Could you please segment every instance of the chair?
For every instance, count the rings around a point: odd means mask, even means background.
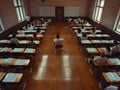
[[[62,51],[63,45],[61,44],[56,44],[55,47],[55,51],[58,53]]]

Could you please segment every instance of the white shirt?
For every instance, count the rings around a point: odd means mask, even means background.
[[[97,62],[98,63],[104,63],[108,60],[107,59],[106,57],[96,56],[93,60]]]
[[[57,44],[62,44],[62,43],[64,39],[62,38],[56,39],[58,38],[54,39],[54,43]]]
[[[112,53],[116,53],[120,52],[120,45],[115,45],[117,46],[113,46],[112,49]]]
[[[10,41],[10,43],[13,43],[17,45],[18,43],[18,39],[14,38],[11,38]]]

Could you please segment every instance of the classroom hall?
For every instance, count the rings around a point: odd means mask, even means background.
[[[120,90],[120,0],[59,0],[0,0],[0,90]]]

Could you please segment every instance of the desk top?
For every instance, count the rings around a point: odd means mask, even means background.
[[[16,83],[20,82],[20,81],[23,76],[23,74],[21,73],[7,73],[5,77],[2,81],[4,83]]]
[[[105,48],[97,48],[97,50],[101,53],[105,53],[103,52],[108,50]]]
[[[81,40],[81,43],[84,44],[91,44],[90,40]]]
[[[107,82],[119,82],[120,81],[120,77],[118,73],[116,72],[106,72],[108,73],[103,73],[103,76]]]
[[[0,43],[8,43],[9,40],[0,40]]]
[[[5,65],[3,64],[7,65],[20,66],[28,66],[30,62],[30,59],[21,59],[9,58],[4,58],[2,59],[1,57],[0,61],[0,65]]]
[[[114,65],[120,65],[120,59],[118,58],[109,58],[108,61],[109,64]]]
[[[12,50],[12,48],[11,48],[3,47],[5,48],[1,48],[0,51],[1,52],[11,52]]]
[[[87,52],[90,53],[98,53],[97,49],[95,48],[87,48]]]
[[[21,66],[28,66],[30,62],[30,60],[28,59],[25,60],[19,59],[17,60],[16,61],[14,65]]]
[[[26,48],[15,48],[10,52],[17,53],[23,53],[25,49]]]
[[[19,42],[18,40],[19,44],[27,44],[31,41],[27,40],[19,40]]]
[[[36,49],[28,48],[26,48],[24,52],[24,53],[33,54],[36,52]]]
[[[98,44],[96,43],[100,44],[101,42],[101,40],[91,40],[91,43],[95,43]]]

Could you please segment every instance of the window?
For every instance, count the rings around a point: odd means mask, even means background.
[[[22,0],[13,0],[14,6],[15,6],[18,19],[18,22],[24,21],[25,17],[25,13]]]
[[[116,31],[120,32],[120,18],[119,20]]]
[[[100,22],[102,15],[104,5],[105,1],[106,0],[96,0],[95,6],[93,14],[93,18],[92,16],[93,20],[94,20],[98,22]]]
[[[116,19],[116,21],[114,27],[115,32],[120,33],[120,9],[119,9]]]
[[[0,33],[4,31],[3,23],[2,22],[1,17],[0,19]]]

